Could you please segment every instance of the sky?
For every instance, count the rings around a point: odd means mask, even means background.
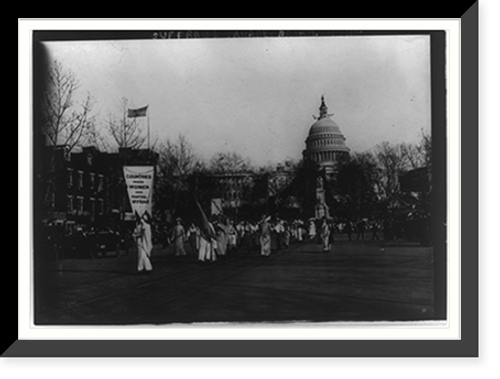
[[[102,129],[108,114],[120,115],[121,98],[126,98],[132,109],[148,105],[150,136],[159,141],[176,140],[180,134],[186,136],[199,158],[207,160],[218,152],[236,152],[257,165],[274,164],[288,159],[300,160],[310,126],[314,123],[313,115],[318,115],[323,94],[328,110],[346,138],[346,145],[354,152],[366,151],[385,141],[393,143],[418,142],[421,130],[430,131],[430,46],[428,36],[355,36],[264,38],[238,38],[46,42],[50,59],[56,59],[75,74],[80,83],[79,95],[91,94],[95,100],[94,110],[98,115],[98,126]],[[145,118],[138,121],[147,129],[147,122]]]

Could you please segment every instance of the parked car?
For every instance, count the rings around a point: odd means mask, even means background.
[[[104,231],[100,231],[95,234],[96,248],[95,252],[102,255],[104,257],[110,254],[115,254],[113,255],[119,256],[120,250],[120,246],[121,240],[118,234],[111,230]]]
[[[135,242],[131,234],[125,231],[121,233],[120,234],[118,240],[119,255],[128,255],[130,250],[134,248],[135,246]]]

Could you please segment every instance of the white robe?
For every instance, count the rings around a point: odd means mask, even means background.
[[[216,261],[215,245],[216,246],[217,245],[217,241],[213,240],[208,240],[203,237],[205,236],[201,236],[200,239],[198,258],[198,260],[203,262],[208,261]]]
[[[201,233],[199,240],[198,260],[203,262],[208,261],[216,261],[216,252],[215,252],[217,244],[217,240],[209,238],[205,233]],[[213,236],[215,233],[213,227],[210,223],[208,227],[209,227]]]
[[[141,224],[137,226],[134,232],[136,236],[137,245],[138,253],[138,263],[137,270],[140,271],[144,270],[151,271],[153,267],[152,266],[150,259],[152,248],[152,242],[151,229],[150,225],[143,221],[141,221]]]
[[[309,226],[309,238],[313,239],[316,235],[316,228],[315,224],[311,222]]]
[[[217,247],[217,255],[222,256],[222,255],[226,255],[228,245],[228,241],[227,226],[223,224],[218,224],[216,233]]]
[[[302,227],[298,227],[297,232],[297,237],[298,241],[302,241],[303,239],[303,231]]]
[[[325,223],[326,224],[322,224],[321,229],[321,235],[320,233],[322,245],[323,251],[330,251],[330,234],[331,232],[329,226]]]
[[[259,238],[261,253],[261,255],[265,256],[269,256],[271,253],[271,226],[266,222],[265,222],[261,224],[261,233]]]

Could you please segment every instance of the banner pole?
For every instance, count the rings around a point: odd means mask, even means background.
[[[125,148],[126,148],[126,123],[127,115],[127,111],[125,108],[123,118],[123,138],[122,147]]]

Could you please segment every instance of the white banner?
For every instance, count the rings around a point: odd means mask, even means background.
[[[152,216],[152,203],[153,189],[154,167],[150,166],[124,166],[123,168],[125,181],[127,186],[128,197],[132,208],[133,213],[141,217],[147,212],[149,216]]]
[[[223,212],[222,199],[218,198],[214,198],[211,202],[211,215],[218,215],[223,214]]]

